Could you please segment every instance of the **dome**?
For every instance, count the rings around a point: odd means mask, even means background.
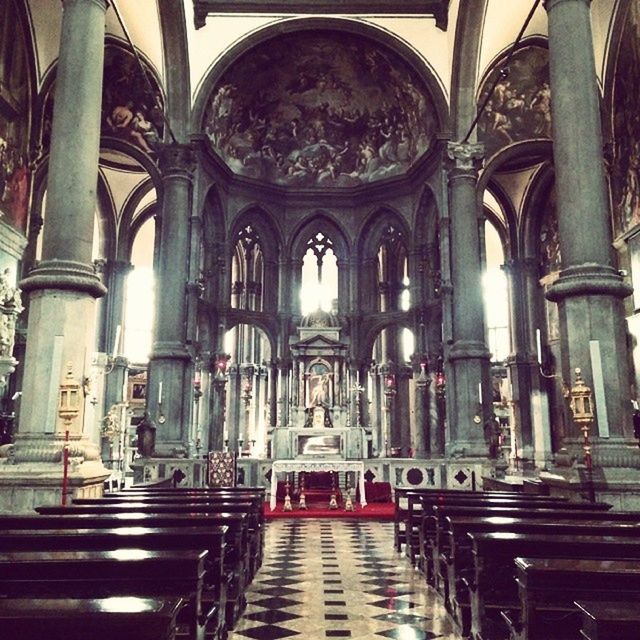
[[[303,327],[311,327],[326,328],[339,327],[340,323],[336,314],[317,309],[303,317],[301,325]]]

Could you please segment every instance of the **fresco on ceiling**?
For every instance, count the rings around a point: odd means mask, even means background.
[[[615,231],[616,235],[639,223],[640,223],[640,119],[638,108],[640,101],[640,76],[638,72],[640,65],[640,4],[630,3],[626,21],[621,37],[615,73],[613,115],[614,139],[612,163],[610,169]]]
[[[0,86],[2,90],[0,94],[0,220],[25,233],[26,228],[29,203],[29,190],[30,172],[28,156],[29,124],[28,116],[29,106],[29,88],[27,59],[24,36],[13,3],[9,2],[0,7],[0,24],[15,24],[19,35],[12,40],[12,47],[4,47],[5,59],[0,61]]]
[[[290,34],[261,44],[245,54],[226,71],[212,92],[205,114],[203,128],[217,153],[235,173],[283,185],[302,186],[351,186],[370,182],[403,173],[428,149],[437,126],[433,102],[423,82],[398,55],[366,39],[352,35],[314,32]]]
[[[490,157],[501,149],[514,142],[538,138],[551,138],[551,121],[548,52],[544,47],[528,46],[517,51],[510,61],[508,76],[499,80],[478,124],[478,138],[486,145],[486,156]],[[486,78],[481,88],[478,107],[483,104],[489,90],[499,75],[502,64],[500,63]]]
[[[150,155],[155,155],[163,133],[163,121],[161,108],[157,106],[155,96],[162,96],[154,76],[149,67],[144,65],[148,82],[133,55],[127,51],[115,46],[106,46],[105,53],[101,121],[101,135],[119,138],[128,142]],[[42,135],[42,145],[45,150],[49,148],[55,88],[53,85],[45,101]]]

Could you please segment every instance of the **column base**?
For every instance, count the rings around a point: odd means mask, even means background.
[[[34,514],[34,509],[39,506],[62,505],[62,491],[63,469],[61,463],[32,462],[12,464],[10,459],[0,459],[0,513],[9,514]],[[67,505],[74,498],[92,498],[101,497],[103,492],[103,482],[110,476],[110,471],[104,467],[100,460],[74,463],[72,459],[69,467],[67,483]]]

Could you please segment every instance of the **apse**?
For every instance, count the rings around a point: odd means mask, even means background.
[[[433,100],[425,83],[415,70],[394,51],[368,38],[343,32],[313,30],[286,34],[261,43],[238,57],[222,74],[211,91],[202,126],[214,151],[234,173],[278,185],[297,187],[348,187],[376,181],[404,173],[422,157],[431,145],[438,122]]]

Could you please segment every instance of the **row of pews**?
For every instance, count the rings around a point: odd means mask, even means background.
[[[0,634],[3,640],[45,637],[49,640],[119,639],[152,640],[225,640],[229,629],[233,629],[246,604],[245,592],[262,563],[264,545],[263,488],[178,489],[145,486],[132,488],[96,499],[75,499],[70,507],[45,506],[37,508],[34,515],[0,516]]]
[[[463,635],[474,640],[632,640],[640,636],[640,512],[610,511],[610,505],[596,502],[569,502],[563,498],[502,491],[480,492],[453,490],[421,490],[396,488],[395,501],[394,544],[399,553],[404,545],[406,555],[438,592]]]

